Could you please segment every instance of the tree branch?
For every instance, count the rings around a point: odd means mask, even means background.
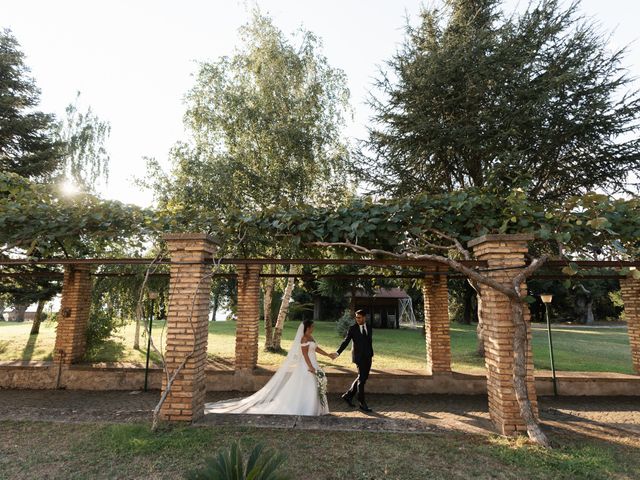
[[[512,289],[492,279],[482,275],[476,271],[463,265],[457,261],[443,256],[431,254],[417,254],[407,253],[399,254],[394,252],[378,249],[370,249],[348,242],[311,242],[306,244],[307,246],[328,247],[342,247],[349,248],[357,253],[375,256],[376,255],[382,255],[389,256],[394,258],[431,261],[437,263],[445,265],[477,282],[491,287],[510,298],[519,298]]]
[[[452,242],[457,250],[463,255],[466,260],[470,260],[471,256],[470,252],[466,249],[462,245],[457,238],[452,237],[438,230],[433,228],[426,229],[439,236]]]

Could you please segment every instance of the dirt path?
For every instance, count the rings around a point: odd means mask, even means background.
[[[369,402],[376,412],[368,414],[350,408],[335,394],[329,397],[331,415],[321,417],[242,415],[207,415],[198,425],[230,425],[278,428],[399,432],[434,433],[445,431],[459,431],[483,435],[493,434],[488,412],[486,396],[426,395],[370,395]],[[99,422],[114,423],[147,421],[158,399],[158,392],[111,392],[24,390],[0,390],[0,420],[19,420],[69,422]],[[636,443],[640,437],[640,402],[637,398],[623,397],[563,397],[559,398],[543,397],[540,401],[540,415],[546,427],[558,432],[572,432],[587,436],[627,443]],[[215,401],[242,395],[233,392],[209,392],[206,401]]]

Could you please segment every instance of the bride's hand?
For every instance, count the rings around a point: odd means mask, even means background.
[[[313,374],[317,373],[316,372],[315,368],[311,367],[308,367],[308,371]]]

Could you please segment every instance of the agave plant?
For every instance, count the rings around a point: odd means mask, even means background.
[[[287,458],[283,455],[272,450],[266,449],[260,444],[255,445],[248,458],[246,463],[238,441],[227,449],[222,450],[215,456],[207,460],[203,468],[188,473],[186,479],[191,480],[283,480],[287,478],[278,471]]]

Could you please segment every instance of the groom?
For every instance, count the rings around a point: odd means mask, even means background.
[[[366,325],[364,310],[357,310],[355,314],[356,323],[349,328],[343,341],[335,353],[331,354],[332,359],[336,359],[348,345],[353,340],[352,356],[352,360],[356,365],[358,369],[358,376],[349,389],[342,397],[351,407],[355,407],[352,400],[357,393],[360,410],[367,412],[373,411],[367,405],[365,398],[365,392],[364,388],[369,375],[372,363],[372,358],[374,354],[372,344],[372,333],[371,328]]]

